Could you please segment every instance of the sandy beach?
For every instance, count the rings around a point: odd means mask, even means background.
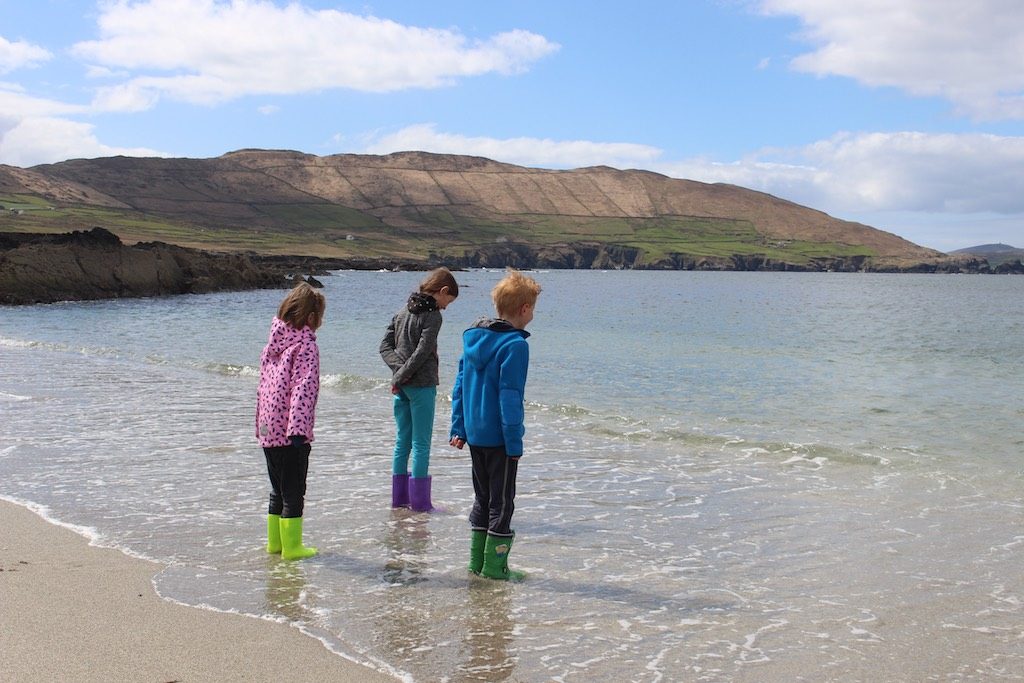
[[[49,523],[28,509],[0,500],[4,529],[0,542],[0,675],[5,681],[137,681],[166,682],[311,680],[370,683],[396,680],[330,652],[321,643],[286,625],[238,615],[219,613],[172,603],[156,596],[150,578],[161,569],[159,564],[132,558],[116,550],[90,546],[88,540],[72,531]]]

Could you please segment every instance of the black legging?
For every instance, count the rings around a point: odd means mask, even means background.
[[[509,537],[513,535],[510,526],[511,519],[514,509],[515,488],[518,465],[518,458],[508,458],[504,447],[482,447],[470,445],[473,482],[475,497],[474,504],[469,516],[471,527],[475,530],[486,530],[492,535]]]
[[[265,447],[264,451],[266,458],[268,473],[272,489],[269,498],[268,513],[287,518],[302,517],[303,513],[309,457],[311,446],[307,443],[299,446]]]

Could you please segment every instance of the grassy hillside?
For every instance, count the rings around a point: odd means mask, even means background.
[[[62,232],[102,225],[129,242],[158,240],[203,249],[339,257],[362,256],[425,257],[431,253],[455,257],[504,243],[541,247],[584,242],[639,249],[642,265],[674,255],[721,258],[754,256],[803,266],[815,259],[862,257],[897,262],[933,259],[942,255],[872,227],[840,220],[819,211],[745,188],[674,179],[644,171],[621,171],[603,167],[562,171],[517,167],[474,157],[405,153],[383,156],[347,155],[320,157],[292,152],[244,150],[213,159],[143,159],[119,157],[65,162],[25,169],[0,166],[0,231]]]
[[[845,256],[875,256],[874,251],[864,246],[791,240],[769,240],[760,235],[749,221],[690,217],[625,218],[558,217],[547,215],[523,215],[510,219],[478,219],[471,222],[444,209],[409,211],[405,217],[417,227],[393,228],[373,216],[354,209],[327,204],[272,204],[259,206],[259,211],[273,220],[274,225],[246,228],[220,225],[204,225],[188,220],[128,209],[55,204],[35,195],[0,195],[0,231],[54,233],[103,225],[127,242],[160,241],[217,251],[253,251],[270,254],[303,254],[323,256],[387,256],[422,257],[429,252],[454,256],[479,245],[508,242],[548,245],[584,240],[639,248],[650,262],[674,253],[702,256],[756,255],[803,264],[814,258]]]

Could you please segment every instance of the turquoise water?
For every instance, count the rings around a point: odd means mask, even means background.
[[[464,572],[471,487],[467,455],[445,446],[450,389],[461,330],[490,309],[488,293],[501,272],[458,273],[463,295],[447,311],[440,341],[441,382],[433,462],[434,497],[447,511],[428,515],[389,510],[391,425],[387,370],[376,353],[382,330],[421,274],[342,272],[325,279],[328,315],[319,335],[324,376],[307,498],[307,537],[323,551],[315,560],[289,565],[261,553],[266,489],[262,455],[252,435],[256,364],[282,291],[267,291],[0,309],[0,496],[32,505],[54,520],[85,527],[99,542],[168,564],[154,581],[161,595],[188,604],[290,621],[346,656],[415,681],[1017,680],[1024,678],[1024,575],[1018,554],[1024,546],[1024,313],[1024,278],[989,276],[555,271],[533,273],[544,288],[532,326],[526,452],[520,470],[512,563],[530,574],[524,584],[491,584]]]

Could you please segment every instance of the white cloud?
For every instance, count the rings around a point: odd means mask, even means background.
[[[128,72],[123,70],[115,71],[104,66],[90,65],[86,65],[86,77],[90,79],[102,79],[125,78],[131,76]]]
[[[386,154],[398,151],[418,150],[439,153],[475,155],[514,164],[567,168],[605,164],[617,167],[647,167],[661,155],[659,148],[638,144],[583,141],[561,141],[524,137],[503,139],[468,136],[438,132],[433,124],[420,124],[406,127],[392,134],[372,136],[361,151],[370,154]]]
[[[113,86],[97,88],[91,106],[92,110],[98,112],[120,112],[125,113],[145,111],[152,108],[159,100],[159,92],[152,88],[147,88],[142,81],[130,81],[129,82]]]
[[[123,86],[131,90],[152,92],[195,103],[212,104],[251,94],[287,94],[343,88],[382,93],[409,88],[433,88],[451,84],[459,78],[491,73],[516,74],[559,47],[540,35],[520,30],[504,32],[483,40],[472,40],[455,30],[412,27],[381,19],[333,10],[313,10],[294,2],[284,7],[262,0],[151,0],[133,3],[120,2],[101,5],[100,39],[76,44],[72,53],[95,64],[144,72]]]
[[[962,214],[985,211],[1008,214],[1024,212],[1024,138],[976,134],[929,134],[914,132],[839,134],[796,150],[765,150],[740,161],[726,164],[695,160],[657,165],[655,169],[672,175],[710,182],[727,182],[760,190],[834,213],[870,211],[917,211]]]
[[[146,156],[167,156],[159,152],[146,148],[124,148],[103,144],[95,137],[93,125],[72,120],[66,117],[87,114],[95,110],[92,106],[71,104],[27,95],[20,86],[0,82],[0,163],[23,167],[75,158],[117,155]]]
[[[792,61],[793,68],[815,74],[847,76],[869,86],[891,86],[915,95],[943,97],[955,104],[960,112],[981,119],[1024,119],[1024,15],[1019,0],[870,0],[859,2],[845,0],[759,0],[759,9],[770,15],[797,15],[805,26],[801,37],[816,48]]]
[[[23,167],[56,162],[74,158],[87,158],[119,155],[134,156],[167,156],[159,152],[145,148],[124,148],[101,144],[94,134],[92,125],[60,118],[37,117],[14,120],[0,121],[0,163]]]
[[[0,83],[0,111],[10,118],[19,120],[28,117],[37,117],[72,114],[86,111],[87,107],[28,95],[21,86],[14,84]]]
[[[52,54],[46,49],[23,41],[11,42],[0,36],[0,74],[7,73],[20,68],[35,66],[52,58]]]
[[[257,108],[257,111],[261,114],[268,116],[275,114],[281,111],[281,107],[277,105],[262,105]]]

